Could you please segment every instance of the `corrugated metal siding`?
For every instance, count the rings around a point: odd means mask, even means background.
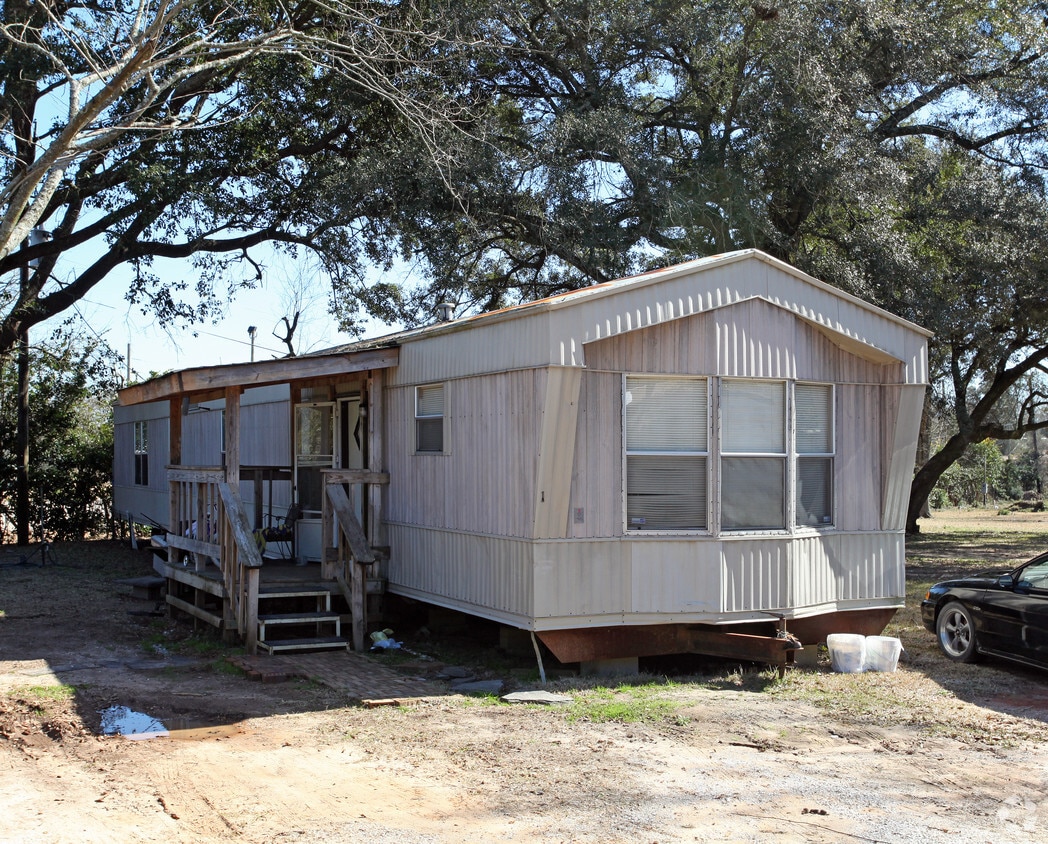
[[[713,541],[679,540],[651,540],[637,539],[624,543],[631,551],[631,594],[630,611],[634,613],[715,614],[721,611],[719,595],[722,578],[720,547],[721,543]]]
[[[402,385],[525,367],[554,365],[594,367],[585,344],[675,321],[759,297],[776,304],[768,312],[788,310],[826,328],[885,351],[902,361],[902,380],[908,383],[927,383],[926,337],[910,328],[852,302],[827,286],[814,284],[754,257],[687,273],[607,290],[599,295],[568,299],[553,306],[507,314],[492,322],[463,322],[460,330],[404,339],[398,367],[391,374],[391,384]],[[720,338],[730,359],[754,371],[765,371],[766,377],[790,377],[791,347],[784,336],[772,342],[762,341],[759,325],[745,337],[727,336]]]
[[[840,348],[817,329],[781,309],[759,300],[749,300],[734,306],[617,336],[586,345],[587,366],[591,369],[672,374],[693,374],[868,383],[900,382],[902,377],[902,365],[887,366],[862,359]]]
[[[114,447],[113,480],[114,485],[131,485],[133,481],[133,473],[134,463],[133,459],[134,439],[134,423],[114,423]]]
[[[412,387],[390,388],[386,392],[388,442],[386,446],[391,482],[387,519],[391,521],[503,536],[529,537],[533,529],[536,473],[546,370],[526,370],[445,382],[445,452],[441,454],[414,454],[414,391]]]
[[[149,490],[166,492],[168,488],[166,471],[166,467],[169,459],[170,423],[166,416],[162,419],[153,419],[148,421],[148,454]],[[132,426],[131,435],[131,447],[133,452],[134,437]]]
[[[570,506],[572,515],[568,528],[570,538],[616,537],[623,535],[622,448],[622,391],[620,374],[588,372],[583,373],[581,389]],[[574,518],[575,509],[581,509],[581,523]]]
[[[859,533],[804,537],[797,538],[791,550],[791,605],[796,607],[815,606],[825,603],[905,598],[904,538],[901,534]]]
[[[880,530],[882,462],[885,458],[881,427],[883,398],[880,386],[840,385],[837,389],[837,454],[835,461],[836,527],[841,530]]]
[[[775,610],[785,608],[789,601],[788,576],[789,542],[770,539],[722,542],[721,554],[723,573],[721,596],[721,609],[725,612],[750,612],[758,610]]]
[[[534,552],[534,614],[536,618],[596,615],[622,615],[630,605],[631,581],[630,550],[628,544],[616,541],[581,542],[536,544]]]
[[[252,466],[290,466],[293,462],[291,439],[291,424],[290,399],[281,401],[243,406],[241,410],[241,465]]]
[[[884,388],[896,396],[890,406],[895,411],[893,416],[884,420],[888,450],[886,458],[886,476],[882,527],[887,530],[905,530],[911,480],[913,476],[920,425],[926,389],[922,386]]]
[[[222,415],[221,408],[216,409],[203,409],[191,412],[182,418],[182,464],[189,466],[220,466],[222,462]],[[242,426],[242,439],[246,439],[246,432]]]
[[[389,582],[395,592],[399,586],[441,598],[444,605],[456,604],[464,610],[483,616],[482,608],[522,616],[530,616],[532,607],[532,542],[441,530],[398,524],[388,524],[391,547]]]
[[[121,518],[130,516],[142,525],[151,520],[160,525],[167,525],[169,518],[169,495],[167,491],[157,491],[137,486],[113,485],[113,503],[114,513]]]

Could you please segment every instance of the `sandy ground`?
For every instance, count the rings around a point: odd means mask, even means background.
[[[671,717],[649,723],[596,723],[569,707],[506,706],[442,692],[412,706],[367,709],[323,686],[297,681],[265,684],[216,669],[211,657],[185,660],[159,653],[155,639],[175,635],[168,621],[138,614],[150,605],[132,599],[113,578],[136,572],[142,562],[114,550],[106,565],[79,561],[67,549],[60,567],[0,566],[0,840],[11,842],[210,842],[478,842],[491,840],[569,842],[1030,842],[1048,829],[1048,676],[1000,666],[968,668],[1001,681],[969,688],[963,674],[929,680],[934,654],[902,666],[896,674],[833,676],[882,696],[932,695],[935,718],[862,718],[722,681],[668,686],[663,695],[678,706]],[[120,704],[188,728],[151,741],[98,735],[99,712]],[[952,710],[968,724],[985,722],[981,730],[950,730]],[[54,700],[42,689],[74,685],[74,695]],[[572,695],[571,678],[558,682],[558,690]]]

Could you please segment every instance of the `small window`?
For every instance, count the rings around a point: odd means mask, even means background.
[[[415,417],[416,425],[416,453],[442,453],[444,449],[443,438],[444,404],[444,384],[416,387]]]
[[[149,482],[148,463],[148,423],[144,421],[136,421],[134,425],[134,485],[148,486]]]

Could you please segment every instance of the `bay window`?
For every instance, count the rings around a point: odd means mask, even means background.
[[[834,391],[832,385],[735,378],[626,376],[624,407],[626,529],[631,530],[741,532],[782,531],[797,527],[831,527],[834,521]],[[711,398],[716,411],[718,437],[709,443]],[[716,483],[716,505],[710,508],[711,477]]]

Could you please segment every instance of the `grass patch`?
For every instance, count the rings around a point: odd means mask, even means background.
[[[245,675],[244,669],[225,658],[220,658],[211,663],[210,668],[213,673],[225,676],[234,677],[241,677]]]
[[[670,689],[679,689],[681,684],[665,682],[648,682],[641,684],[623,684],[613,688],[601,686],[577,692],[577,696],[569,711],[568,717],[570,721],[588,721],[594,723],[607,723],[611,722],[625,724],[639,723],[654,724],[674,723],[681,724],[687,720],[677,714],[682,704],[665,696]]]
[[[76,687],[64,684],[56,685],[34,686],[19,687],[13,691],[29,704],[34,701],[45,702],[69,701],[76,695]]]

